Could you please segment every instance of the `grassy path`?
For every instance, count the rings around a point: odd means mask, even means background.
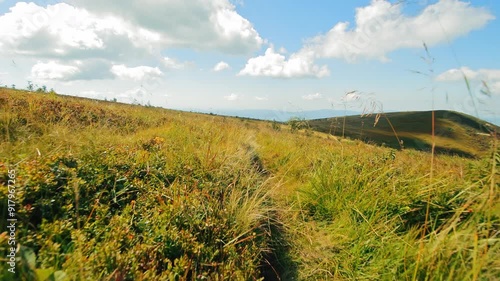
[[[291,130],[290,126],[258,121],[188,113],[57,96],[48,96],[0,89],[0,209],[4,218],[7,207],[9,170],[16,170],[17,202],[17,271],[14,280],[257,280],[263,276],[269,280],[496,280],[500,274],[500,208],[498,191],[500,157],[496,145],[488,156],[477,160],[443,155],[435,158],[432,179],[430,175],[431,155],[413,150],[398,150],[368,145],[362,142],[336,138],[307,130]],[[0,256],[5,258],[10,250],[7,246],[9,232],[0,232]],[[0,266],[0,280],[13,280],[3,260]],[[5,221],[1,221],[0,229],[6,229]]]

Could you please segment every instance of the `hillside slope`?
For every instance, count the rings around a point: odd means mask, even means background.
[[[432,144],[432,111],[423,112],[400,112],[366,116],[359,115],[343,117],[310,120],[309,125],[312,129],[338,136],[344,136],[394,148],[402,147],[430,151]],[[440,110],[435,112],[435,128],[436,152],[441,153],[455,154],[470,157],[477,157],[485,154],[490,149],[493,132],[500,132],[499,127],[495,125],[468,115],[450,111]]]
[[[497,280],[500,270],[500,199],[498,193],[500,162],[497,142],[492,143],[490,154],[478,159],[442,155],[432,158],[430,154],[408,149],[398,150],[335,137],[325,133],[295,130],[290,126],[278,123],[191,113],[64,96],[31,93],[0,88],[0,214],[2,218],[15,217],[15,231],[7,227],[7,220],[0,220],[0,280],[341,280],[456,280]]]

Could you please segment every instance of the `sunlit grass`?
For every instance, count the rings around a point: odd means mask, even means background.
[[[498,145],[477,160],[445,155],[434,156],[432,179],[429,167],[432,155],[414,150],[386,148],[281,124],[172,111],[58,96],[50,96],[0,89],[0,139],[2,202],[6,202],[6,167],[14,167],[18,172],[19,228],[17,242],[21,243],[18,280],[47,279],[51,274],[55,280],[253,280],[260,278],[290,280],[495,280],[500,272],[498,176]],[[0,280],[12,280],[2,261]],[[5,256],[6,235],[2,234],[0,252]]]

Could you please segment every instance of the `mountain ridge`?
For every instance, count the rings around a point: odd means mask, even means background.
[[[432,147],[432,111],[409,111],[407,112],[396,112],[366,115],[357,115],[309,120],[308,124],[312,129],[338,136],[343,136],[393,148],[412,148],[426,151],[430,151]],[[477,157],[487,152],[490,146],[489,141],[492,135],[497,135],[500,128],[494,124],[466,114],[447,110],[435,110],[434,135],[436,152],[455,154],[468,157]]]

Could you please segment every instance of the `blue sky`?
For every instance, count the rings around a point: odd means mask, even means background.
[[[500,105],[500,51],[499,22],[500,2],[492,0],[472,1],[445,0],[435,1],[418,0],[408,1],[357,1],[214,0],[168,1],[154,0],[143,2],[136,0],[111,1],[85,0],[25,2],[0,0],[0,84],[25,88],[28,81],[51,88],[63,94],[150,104],[169,108],[210,110],[229,109],[266,109],[291,111],[348,108],[361,111],[376,102],[377,110],[393,111],[405,110],[451,109],[498,121],[498,109]],[[424,41],[433,60],[425,60]],[[463,79],[464,74],[470,82],[470,94]]]

